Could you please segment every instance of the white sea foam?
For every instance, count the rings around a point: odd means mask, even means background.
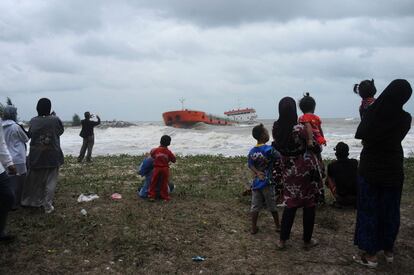
[[[159,123],[140,123],[136,126],[125,128],[119,128],[95,129],[95,140],[94,155],[110,155],[127,154],[138,155],[146,153],[152,148],[158,146],[160,137],[165,134],[171,135],[172,139],[171,150],[175,153],[181,155],[188,155],[207,154],[212,155],[235,156],[246,155],[251,147],[255,145],[255,141],[251,136],[252,124],[248,127],[230,126],[211,126],[199,127],[196,129],[179,129],[163,126]],[[358,157],[362,147],[360,141],[354,139],[354,135],[358,122],[352,121],[335,119],[324,122],[324,131],[328,144],[323,151],[324,158],[334,158],[334,154],[333,147],[340,141],[346,142],[350,147],[350,155],[353,157]],[[83,140],[79,136],[80,128],[67,128],[61,139],[62,149],[66,155],[78,155]],[[405,139],[403,145],[406,157],[414,153],[414,130],[411,130]],[[264,121],[265,126],[271,131],[272,121]]]

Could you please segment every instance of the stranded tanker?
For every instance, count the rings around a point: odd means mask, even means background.
[[[194,126],[199,123],[203,123],[211,125],[224,126],[232,125],[240,123],[255,123],[257,118],[256,111],[252,108],[246,108],[244,109],[240,109],[228,111],[224,113],[227,117],[222,117],[206,113],[202,111],[185,109],[176,111],[172,111],[166,112],[162,114],[165,125],[180,128],[190,128]]]

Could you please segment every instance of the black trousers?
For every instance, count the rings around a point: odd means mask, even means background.
[[[15,209],[19,207],[21,202],[23,186],[25,182],[26,176],[26,174],[22,175],[18,175],[20,176],[15,175],[13,176],[9,176],[10,183],[10,187],[15,197],[15,201],[13,207]]]
[[[282,217],[281,224],[281,229],[280,240],[285,241],[289,239],[294,220],[295,218],[296,212],[298,208],[289,208],[285,207]],[[303,208],[303,242],[311,242],[314,227],[315,217],[315,207],[308,208]]]
[[[6,172],[0,174],[0,236],[2,236],[5,232],[6,223],[7,219],[8,212],[12,209],[15,199],[14,194],[11,188],[10,187],[10,181],[8,176]]]
[[[94,135],[90,136],[85,138],[83,138],[83,142],[78,159],[79,163],[80,162],[84,159],[86,151],[87,151],[86,159],[87,161],[91,161],[92,152],[94,144]]]

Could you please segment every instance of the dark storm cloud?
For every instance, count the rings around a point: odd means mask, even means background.
[[[325,116],[356,116],[359,100],[352,92],[352,84],[361,80],[374,77],[380,91],[394,78],[405,78],[414,83],[414,34],[412,28],[414,24],[414,6],[408,0],[392,1],[367,1],[295,0],[291,1],[211,0],[87,0],[41,0],[2,0],[0,4],[0,97],[11,96],[21,108],[22,117],[29,117],[25,110],[35,110],[28,98],[34,101],[41,96],[52,97],[60,115],[69,119],[76,108],[102,110],[109,118],[158,120],[162,111],[179,107],[178,97],[186,97],[188,108],[197,108],[218,114],[236,105],[238,97],[244,105],[255,106],[261,117],[274,117],[277,100],[282,96],[288,95],[298,98],[307,90],[318,99],[318,114]]]
[[[106,1],[92,0],[85,1],[79,0],[61,1],[54,0],[50,1],[5,1],[0,3],[1,16],[0,19],[0,41],[9,42],[19,42],[28,43],[33,40],[41,38],[45,36],[54,36],[66,32],[80,34],[93,30],[97,30],[102,27],[102,8]]]
[[[395,17],[408,16],[414,14],[414,6],[411,0],[403,0],[398,2],[385,0],[370,0],[364,1],[354,0],[340,1],[334,0],[330,1],[322,0],[260,0],[256,1],[246,0],[211,0],[205,1],[183,0],[142,0],[140,1],[129,1],[132,3],[137,3],[141,6],[147,7],[158,11],[168,16],[184,20],[192,21],[204,26],[238,25],[244,23],[269,21],[278,22],[283,22],[300,18],[324,20],[336,19],[354,17]]]

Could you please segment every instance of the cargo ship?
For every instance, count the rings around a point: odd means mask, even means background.
[[[231,121],[239,123],[243,123],[252,124],[257,122],[257,117],[256,110],[252,108],[246,108],[242,109],[238,108],[239,109],[235,109],[225,112],[224,113]]]
[[[184,110],[172,111],[166,112],[162,114],[164,122],[166,126],[170,126],[178,128],[190,128],[194,126],[199,123],[203,123],[211,125],[226,126],[235,124],[236,122],[227,118],[212,115],[202,111],[183,109]]]

